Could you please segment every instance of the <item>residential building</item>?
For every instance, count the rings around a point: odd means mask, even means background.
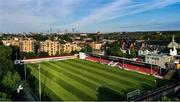
[[[150,64],[157,65],[162,68],[165,68],[165,64],[173,61],[175,59],[173,58],[175,57],[161,54],[152,54],[150,55],[146,55],[145,58],[145,62]]]
[[[65,53],[71,53],[73,51],[77,50],[78,51],[82,49],[76,44],[72,43],[70,43],[60,44],[59,41],[55,41],[47,40],[45,41],[41,41],[40,44],[40,52],[47,52],[50,56],[59,55]]]
[[[116,41],[116,40],[103,39],[102,41],[105,43],[109,43],[110,44]]]
[[[146,49],[147,50],[140,50],[142,49],[138,50],[138,56],[145,56],[151,54],[158,54],[158,51],[156,50],[150,51]]]
[[[81,50],[81,46],[80,48],[77,44],[71,43],[66,43],[61,45],[62,47],[63,54],[64,53],[72,53],[70,52],[77,50],[75,51],[80,51]]]
[[[62,51],[61,44],[57,41],[45,40],[47,41],[41,41],[40,44],[40,52],[47,52],[50,56],[60,54]]]
[[[30,38],[24,38],[18,37],[14,37],[9,39],[7,38],[2,40],[3,44],[6,46],[10,46],[10,45],[14,46],[18,46],[19,47],[21,52],[34,52],[34,48],[35,44],[36,41],[34,39]]]
[[[15,37],[11,39],[3,39],[2,42],[5,46],[11,46],[9,45],[15,46],[19,46],[20,42],[20,39],[16,37]]]
[[[93,50],[101,50],[101,48],[103,44],[104,43],[99,43],[94,42],[90,43],[90,45],[91,46]]]
[[[168,41],[160,40],[149,40],[151,41],[146,41],[145,44],[145,48],[149,50],[156,50],[161,51],[165,49],[165,47],[166,49],[169,42]]]
[[[35,48],[35,43],[36,41],[34,39],[30,38],[26,38],[20,41],[19,42],[20,51],[23,52],[34,52]]]

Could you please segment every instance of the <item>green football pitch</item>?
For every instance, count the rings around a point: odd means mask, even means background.
[[[114,67],[112,67],[105,65],[88,61],[76,59],[70,59],[72,60],[55,61],[45,62],[41,62],[40,67],[41,65],[41,75],[42,93],[42,97],[48,97],[49,100],[77,101],[98,100],[98,93],[97,89],[101,86],[105,86],[114,90],[124,96],[129,92],[138,89],[142,90],[140,91],[150,90],[160,86],[159,83],[162,85],[163,80],[157,79],[154,77],[140,74],[135,72],[127,71]],[[36,84],[36,93],[38,93],[38,64],[28,64],[27,66],[30,71],[31,75],[35,77],[36,81],[32,82]]]

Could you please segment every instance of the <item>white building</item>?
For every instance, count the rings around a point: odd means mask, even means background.
[[[138,56],[144,56],[152,54],[157,54],[159,52],[157,50],[151,51],[150,51],[146,49],[147,50],[139,50],[138,52]]]
[[[151,64],[157,65],[161,67],[161,68],[165,68],[165,64],[169,62],[171,62],[175,59],[174,58],[173,56],[164,55],[160,54],[162,55],[155,54],[151,54],[153,55],[146,55],[145,58],[145,62]]]
[[[170,49],[170,55],[172,56],[176,56],[177,55],[177,51],[175,47],[172,49]]]
[[[173,34],[172,40],[170,44],[168,44],[168,48],[175,48],[173,47],[177,48],[180,48],[180,44],[176,43],[174,35]]]

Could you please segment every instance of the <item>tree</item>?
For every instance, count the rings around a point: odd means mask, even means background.
[[[76,50],[73,51],[71,51],[71,54],[78,54],[80,52]]]
[[[80,52],[92,52],[92,48],[89,44],[85,44],[84,50],[83,48]]]
[[[48,39],[48,36],[47,36],[40,34],[36,34],[32,37],[37,41],[44,41]]]
[[[5,100],[10,99],[8,98],[12,98],[13,94],[16,90],[16,89],[19,84],[21,80],[20,76],[19,75],[15,69],[14,68],[13,59],[14,61],[14,52],[16,52],[12,50],[16,50],[10,46],[11,47],[4,46],[0,46],[0,73],[0,99]]]
[[[21,81],[21,79],[19,75],[16,71],[10,72],[12,71],[8,71],[1,82],[1,83],[4,87],[6,89],[5,92],[9,93],[10,91],[10,93],[14,91],[16,91],[17,88]]]
[[[41,52],[40,51],[39,56],[44,57],[48,56],[50,55],[46,52]]]
[[[2,41],[0,41],[0,45],[3,45]]]
[[[20,59],[27,58],[32,58],[37,56],[37,54],[33,52],[21,52],[20,55]]]
[[[12,55],[11,56],[13,61],[16,60],[16,56],[17,58],[18,59],[19,59],[20,53],[20,48],[16,46],[10,46],[12,50]]]
[[[0,92],[0,101],[10,101],[10,99],[8,95],[6,93]]]
[[[105,46],[109,48],[106,49],[106,53],[109,55],[116,56],[122,56],[123,54],[123,53],[120,48],[120,45],[118,41],[116,41],[114,42],[110,44],[109,44]]]
[[[136,58],[137,56],[136,51],[135,50],[131,50],[130,53],[131,54],[125,54],[125,57],[130,58]]]
[[[12,49],[9,47],[4,46],[0,46],[0,50],[1,48],[0,53],[0,80],[3,78],[2,75],[3,77],[8,70],[12,70],[13,68],[13,62],[11,61],[12,57],[11,59],[12,53]]]
[[[67,35],[61,35],[60,37],[59,35],[59,40],[62,41],[66,40],[64,41],[68,42],[72,42],[72,39]]]
[[[172,101],[172,99],[166,96],[163,96],[161,99],[161,101]]]
[[[94,34],[88,34],[88,38],[90,38],[94,41],[98,40],[96,39],[96,35]]]

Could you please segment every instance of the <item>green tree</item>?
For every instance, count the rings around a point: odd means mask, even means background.
[[[8,95],[6,93],[0,92],[0,101],[9,101],[10,99]]]
[[[5,76],[4,75],[8,70],[12,70],[13,68],[13,62],[11,60],[12,53],[12,49],[9,47],[4,46],[0,46],[0,50],[1,48],[0,53],[0,79],[4,77],[1,76]]]
[[[96,41],[96,35],[94,34],[88,34],[88,38],[90,38],[94,41]]]
[[[71,51],[71,54],[78,54],[80,52],[76,50],[75,51]]]
[[[116,41],[112,43],[105,46],[107,47],[106,52],[108,55],[117,56],[122,56],[123,54],[123,53],[120,48],[120,45],[118,41]]]
[[[71,36],[70,38],[68,35],[62,35],[60,36],[59,37],[60,42],[61,41],[72,42]]]
[[[21,59],[26,58],[30,58],[37,57],[37,54],[33,52],[22,52],[21,51],[20,56]]]
[[[5,100],[10,99],[8,98],[12,98],[13,94],[15,91],[21,80],[20,76],[19,75],[15,69],[14,70],[14,66],[13,62],[14,58],[12,57],[14,53],[13,53],[15,49],[10,46],[11,47],[4,46],[0,46],[0,73],[0,99]]]
[[[131,50],[130,53],[131,54],[125,54],[125,57],[130,58],[136,58],[137,56],[137,52],[135,50]]]
[[[4,91],[8,93],[11,92],[9,93],[16,91],[17,88],[21,81],[21,79],[19,75],[16,71],[10,72],[12,71],[8,71],[1,82],[1,83],[4,87],[6,90]]]
[[[83,48],[81,51],[82,52],[92,52],[92,48],[89,44],[85,44],[84,50]]]
[[[2,41],[0,41],[0,45],[3,45]]]
[[[39,41],[44,41],[48,39],[48,36],[40,34],[36,34],[32,37],[36,40]]]
[[[40,51],[39,56],[44,57],[48,56],[50,55],[46,52],[41,52]]]
[[[168,96],[163,96],[161,99],[161,101],[170,101],[168,102],[172,101],[171,98],[167,97]]]

